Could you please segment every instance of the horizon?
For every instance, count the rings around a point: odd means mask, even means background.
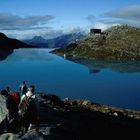
[[[5,33],[8,37],[20,39],[27,39],[32,38],[35,36],[41,36],[47,39],[56,37],[65,34],[73,33],[84,32],[88,33],[90,28],[99,28],[103,30],[116,25],[127,24],[136,27],[140,27],[140,2],[137,0],[130,0],[126,1],[116,0],[110,0],[109,2],[106,0],[97,0],[99,1],[91,0],[83,0],[82,2],[79,0],[73,1],[75,0],[67,1],[63,0],[59,1],[55,0],[26,0],[22,1],[16,0],[11,1],[9,0],[0,1],[0,32]]]

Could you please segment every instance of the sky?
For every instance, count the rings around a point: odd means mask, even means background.
[[[42,36],[47,39],[59,36],[59,35],[77,32],[84,32],[88,33],[90,28],[100,28],[104,30],[112,26],[123,24],[128,24],[133,26],[140,27],[140,0],[0,0],[0,31],[6,34],[7,36],[20,39],[29,39],[37,35]]]

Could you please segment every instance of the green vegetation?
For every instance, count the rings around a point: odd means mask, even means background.
[[[55,51],[57,53],[61,55],[62,53],[66,53],[68,55],[75,57],[85,58],[94,59],[104,59],[123,60],[140,60],[140,29],[126,25],[122,25],[120,26],[116,26],[112,27],[101,34],[95,34],[91,35],[80,41],[75,43],[71,44],[64,49],[59,49]]]

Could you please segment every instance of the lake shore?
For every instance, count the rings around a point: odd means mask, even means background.
[[[40,112],[39,127],[38,125],[39,131],[34,131],[37,126],[33,125],[26,135],[20,136],[20,139],[31,139],[31,137],[35,139],[40,138],[44,139],[51,138],[49,139],[64,140],[69,140],[73,139],[78,140],[82,140],[89,139],[97,137],[100,138],[102,135],[99,134],[105,133],[104,137],[111,137],[110,133],[111,134],[113,134],[119,137],[133,135],[135,136],[139,134],[138,131],[140,128],[140,112],[132,110],[124,109],[102,105],[86,100],[82,100],[72,99],[66,98],[61,100],[58,96],[52,95],[38,94],[37,96],[39,100],[41,108]],[[5,140],[8,135],[15,138],[19,139],[19,135],[18,134],[6,133],[1,133],[0,139]]]

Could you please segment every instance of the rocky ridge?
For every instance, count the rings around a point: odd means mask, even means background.
[[[65,48],[63,49],[61,48],[53,51],[53,52],[63,56],[64,52],[68,57],[82,58],[93,59],[100,59],[105,60],[103,59],[110,60],[140,60],[140,29],[126,25],[123,25],[119,26],[114,26],[100,34],[94,34],[90,35],[84,39],[78,42],[73,43],[69,45]]]
[[[2,133],[1,131],[0,139],[5,140],[40,140],[86,140],[84,139],[89,140],[97,137],[98,138],[102,138],[103,135],[104,137],[105,138],[112,138],[113,133],[115,137],[116,138],[120,138],[129,136],[133,136],[134,139],[134,137],[139,135],[140,123],[140,112],[132,110],[126,109],[121,109],[104,105],[97,104],[87,100],[79,100],[66,98],[62,100],[58,97],[54,95],[37,94],[38,97],[40,102],[41,109],[40,112],[39,126],[32,125],[28,132],[24,135],[22,136],[18,134],[8,133]]]

